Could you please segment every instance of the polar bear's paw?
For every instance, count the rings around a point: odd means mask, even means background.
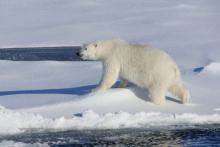
[[[190,94],[188,90],[184,91],[184,92],[181,98],[181,102],[182,104],[186,104],[189,100],[190,96]]]
[[[158,99],[152,99],[151,102],[157,105],[165,105],[165,98],[162,98]]]
[[[164,105],[165,103],[165,99],[166,101],[165,97],[166,91],[165,90],[151,87],[151,89],[149,89],[150,96],[151,102],[157,105]]]
[[[105,92],[107,89],[100,87],[96,87],[96,88],[91,90],[91,94],[92,92],[93,94]]]

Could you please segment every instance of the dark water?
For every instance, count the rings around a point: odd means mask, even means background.
[[[23,61],[42,61],[47,60],[66,61],[79,61],[80,59],[80,58],[76,56],[76,52],[78,52],[80,48],[79,46],[71,46],[67,47],[40,47],[22,48],[0,48],[0,60],[4,60]]]
[[[11,136],[2,136],[0,141],[4,140],[8,140],[16,142],[22,142],[31,144],[36,143],[46,143],[53,147],[60,147],[83,146],[196,146],[200,147],[213,146],[220,146],[220,126],[212,125],[207,126],[200,126],[188,128],[180,129],[168,129],[164,128],[158,129],[127,129],[105,130],[87,130],[81,131],[77,130],[62,132],[50,132],[32,133],[28,133]]]

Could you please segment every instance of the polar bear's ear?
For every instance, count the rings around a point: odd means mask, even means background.
[[[83,47],[87,45],[86,43],[83,43],[82,47],[83,45]]]
[[[85,48],[88,44],[84,43],[81,48]]]
[[[96,44],[94,44],[95,49],[98,45]]]

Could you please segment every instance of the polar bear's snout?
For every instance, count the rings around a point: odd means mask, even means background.
[[[85,48],[81,48],[77,53],[76,51],[76,55],[82,59],[84,60],[84,59],[86,55],[86,54],[85,50],[86,52]]]
[[[84,47],[82,47],[77,53],[76,51],[76,55],[81,58],[83,58],[83,51],[88,49]]]
[[[83,59],[84,53],[87,49],[86,45],[84,44],[79,48],[81,49],[76,52],[76,55],[82,59]]]
[[[78,52],[75,54],[81,58],[82,56],[80,52]]]

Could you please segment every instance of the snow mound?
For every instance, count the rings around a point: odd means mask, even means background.
[[[220,77],[220,63],[218,62],[213,62],[211,63],[204,68],[204,73],[209,73],[215,75],[219,75]]]
[[[56,131],[62,131],[78,129],[108,129],[131,128],[144,128],[166,126],[185,125],[190,126],[188,125],[201,124],[213,124],[220,123],[220,114],[204,115],[192,114],[188,113],[182,114],[168,114],[156,112],[142,112],[134,113],[122,112],[99,114],[91,110],[87,110],[80,115],[74,115],[70,118],[61,117],[56,119],[41,117],[43,116],[34,114],[22,112],[17,112],[3,108],[0,108],[0,124],[2,124],[0,130],[0,134],[8,134],[23,133],[23,132],[36,130],[41,131],[55,130]]]

